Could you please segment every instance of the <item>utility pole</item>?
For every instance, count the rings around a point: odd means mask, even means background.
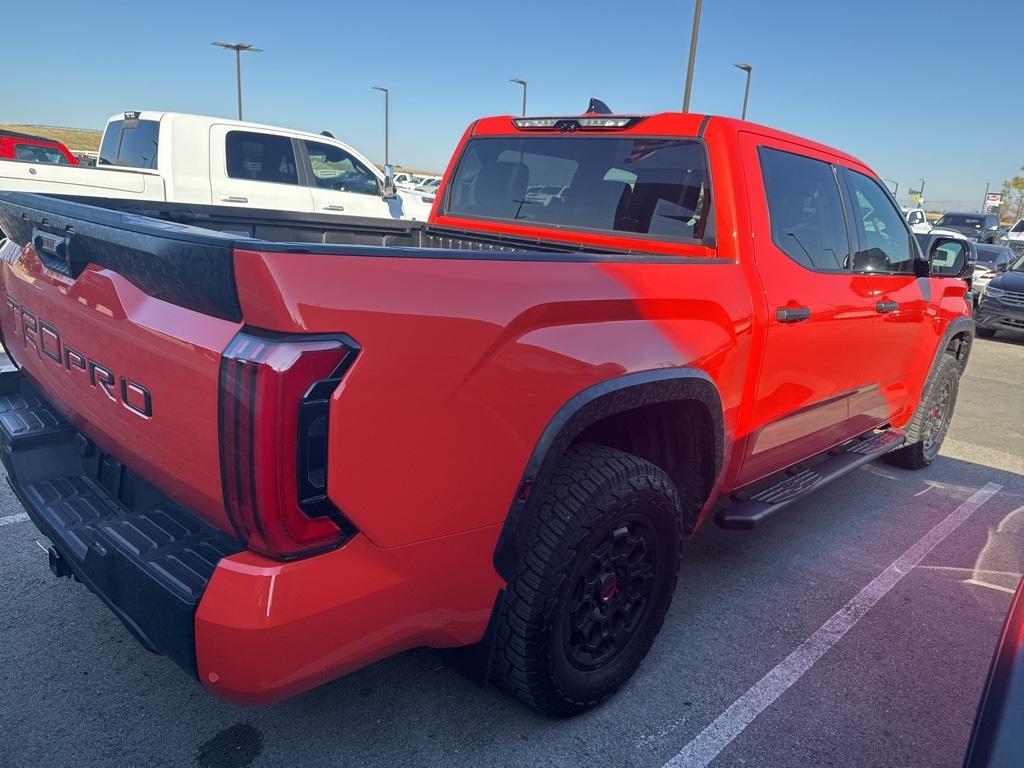
[[[746,82],[745,86],[741,119],[744,120],[746,119],[748,101],[750,87],[752,67],[750,64],[736,64],[735,67],[746,72]]]
[[[987,200],[990,186],[990,182],[986,182],[986,188],[985,193],[983,198],[983,202],[980,213],[987,213]]]
[[[699,28],[700,18],[702,6],[702,0],[695,0],[695,5],[691,35],[687,73],[686,77],[682,110],[685,113],[689,112],[690,99]]]
[[[510,82],[521,85],[522,87],[522,110],[521,112],[522,116],[526,116],[527,108],[527,81],[520,79],[511,79]]]
[[[372,89],[378,90],[384,92],[385,102],[385,129],[384,136],[385,158],[384,163],[386,167],[389,163],[389,89],[381,86],[372,86]]]
[[[237,96],[237,106],[238,120],[243,120],[242,99],[241,69],[240,62],[240,53],[243,51],[255,53],[264,50],[256,48],[250,43],[228,43],[216,41],[211,45],[234,51],[236,55],[236,74]]]

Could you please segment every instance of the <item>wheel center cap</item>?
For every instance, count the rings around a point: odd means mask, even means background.
[[[602,576],[600,595],[602,601],[607,602],[616,594],[618,584],[617,577],[613,572]]]

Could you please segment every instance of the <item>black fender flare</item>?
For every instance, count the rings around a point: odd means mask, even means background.
[[[953,337],[963,333],[967,333],[968,339],[965,346],[956,351],[956,358],[962,374],[966,367],[971,348],[976,332],[976,324],[972,316],[960,316],[951,321],[945,330],[937,349],[925,380],[925,385],[933,377],[942,355],[946,352]]]
[[[530,499],[537,497],[531,490],[544,484],[568,447],[589,426],[609,416],[649,405],[678,401],[697,401],[707,409],[713,429],[714,453],[714,480],[718,477],[723,466],[725,444],[723,410],[718,390],[711,378],[702,370],[687,367],[638,372],[599,382],[578,393],[558,409],[542,433],[528,461],[497,542],[493,560],[496,571],[508,582],[515,571],[537,512]]]

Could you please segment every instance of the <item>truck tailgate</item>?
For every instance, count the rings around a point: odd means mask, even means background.
[[[225,532],[233,530],[224,510],[220,473],[218,425],[218,378],[221,353],[241,326],[231,262],[232,240],[210,232],[172,224],[161,225],[157,237],[150,220],[143,227],[139,218],[92,208],[87,221],[79,217],[83,208],[54,200],[0,193],[0,227],[9,238],[0,249],[0,274],[4,295],[0,328],[8,353],[48,400],[85,436],[177,501]]]

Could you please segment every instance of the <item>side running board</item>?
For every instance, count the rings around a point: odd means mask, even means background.
[[[715,519],[719,526],[726,529],[749,530],[769,517],[831,482],[903,445],[906,439],[902,432],[890,429],[885,431],[869,433],[854,440],[827,454],[827,458],[811,467],[792,469],[783,479],[746,497],[734,498],[736,503],[717,512]]]

